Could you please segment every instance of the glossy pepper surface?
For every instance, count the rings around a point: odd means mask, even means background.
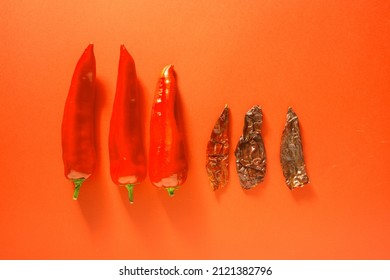
[[[162,71],[159,79],[153,102],[150,125],[150,138],[149,161],[149,174],[151,182],[158,188],[165,188],[168,192],[170,196],[174,195],[175,190],[185,182],[187,175],[187,163],[185,154],[184,139],[183,134],[178,123],[178,116],[176,104],[177,85],[172,65],[167,65]]]
[[[133,203],[133,189],[135,185],[140,183],[146,178],[146,160],[144,150],[142,132],[142,118],[140,93],[137,89],[137,78],[134,60],[126,49],[124,45],[121,45],[117,81],[116,91],[111,118],[109,136],[109,147],[110,169],[111,178],[115,184],[127,187],[130,202]]]
[[[92,175],[95,167],[96,158],[95,147],[95,111],[96,89],[96,66],[92,43],[85,50],[78,62],[74,71],[65,105],[62,124],[62,142],[64,170],[65,176],[74,183],[75,188],[73,198],[77,200],[80,188],[83,182]]]

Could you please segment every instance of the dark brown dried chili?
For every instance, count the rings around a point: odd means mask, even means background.
[[[206,169],[210,183],[214,191],[221,187],[224,187],[228,183],[229,177],[229,111],[227,104],[215,124],[210,137],[210,140],[208,141],[206,155]]]
[[[298,118],[294,111],[289,107],[287,114],[287,119],[285,127],[282,136],[280,151],[280,161],[282,166],[283,172],[287,186],[292,190],[298,187],[302,187],[309,182],[304,161],[301,137]]]
[[[244,125],[243,134],[240,138],[235,151],[236,161],[236,167],[242,189],[251,189],[264,180],[266,169],[266,155],[263,140],[261,135],[262,119],[262,110],[260,106],[257,105],[253,107],[246,113]]]

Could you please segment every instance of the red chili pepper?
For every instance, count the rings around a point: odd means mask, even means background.
[[[162,71],[157,87],[153,102],[150,127],[149,175],[152,183],[157,187],[167,189],[170,196],[173,196],[176,189],[185,182],[187,175],[187,163],[184,148],[184,141],[182,132],[178,126],[175,99],[177,92],[177,87],[172,64],[168,65]]]
[[[110,125],[109,140],[110,171],[113,182],[118,185],[122,185],[127,188],[130,203],[133,203],[133,191],[134,185],[141,183],[144,179],[146,175],[146,161],[143,146],[141,119],[140,101],[139,94],[137,90],[137,79],[134,61],[130,54],[122,44],[121,46],[116,91]]]
[[[96,162],[94,131],[95,110],[96,66],[92,43],[85,50],[78,62],[75,68],[65,106],[62,125],[62,142],[64,169],[65,176],[74,183],[75,188],[73,198],[77,200],[80,188],[83,182],[92,175]]]

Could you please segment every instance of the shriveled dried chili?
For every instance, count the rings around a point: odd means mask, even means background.
[[[229,139],[229,110],[227,104],[215,124],[213,129],[209,140],[207,145],[206,156],[206,170],[213,190],[217,190],[218,188],[226,186],[229,180],[229,150],[230,146]]]
[[[153,102],[150,125],[150,138],[149,161],[149,176],[152,183],[157,187],[166,189],[171,197],[173,196],[176,189],[184,183],[187,177],[187,162],[185,154],[184,139],[182,131],[179,127],[178,122],[178,117],[176,103],[177,85],[172,65],[167,65],[162,71],[157,86]]]
[[[95,127],[94,129],[95,115],[96,85],[96,66],[92,43],[85,50],[78,62],[74,71],[64,110],[62,125],[62,142],[64,170],[65,176],[74,183],[75,188],[73,198],[77,200],[80,188],[83,182],[92,175],[95,167],[96,158],[95,149]]]
[[[110,124],[109,141],[110,175],[115,184],[127,187],[130,204],[133,203],[133,189],[135,185],[140,183],[146,178],[146,160],[144,150],[142,133],[140,92],[137,89],[137,78],[134,60],[126,49],[124,45],[121,44],[116,91]]]
[[[266,155],[263,140],[261,135],[262,119],[262,109],[257,105],[253,107],[246,113],[244,125],[243,134],[240,138],[235,151],[236,161],[236,167],[242,189],[250,189],[254,187],[259,183],[263,181],[266,171]]]
[[[302,187],[309,182],[304,161],[301,137],[298,118],[294,111],[289,107],[287,114],[287,118],[285,127],[282,136],[281,144],[280,149],[280,161],[282,166],[283,172],[287,186],[292,190],[298,187]]]

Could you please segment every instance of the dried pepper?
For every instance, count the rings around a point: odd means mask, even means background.
[[[133,189],[135,185],[140,183],[146,178],[146,161],[143,144],[142,129],[140,99],[140,93],[137,89],[137,78],[134,60],[126,49],[124,45],[121,44],[116,91],[110,124],[109,141],[110,175],[114,183],[127,188],[130,203],[133,203]]]
[[[298,187],[302,187],[309,182],[304,161],[301,137],[298,118],[295,112],[289,107],[287,114],[287,119],[285,127],[282,136],[280,151],[280,160],[283,172],[287,186],[292,190]]]
[[[187,177],[187,162],[185,154],[184,137],[182,131],[179,127],[178,120],[178,115],[176,105],[177,86],[172,64],[168,65],[162,71],[158,82],[156,91],[153,102],[150,126],[149,172],[150,181],[157,187],[166,189],[169,195],[173,196],[176,189],[184,183]]]
[[[96,66],[92,43],[85,50],[78,62],[74,71],[64,110],[62,125],[62,143],[64,170],[65,176],[74,183],[75,188],[73,198],[75,201],[78,197],[80,188],[83,182],[92,175],[95,167],[96,158],[95,149],[95,141],[94,137],[95,133],[94,124],[95,119],[96,81]]]
[[[236,167],[242,189],[250,189],[254,187],[259,183],[263,181],[266,171],[266,152],[261,134],[262,120],[263,116],[261,107],[256,105],[249,110],[246,114],[244,123],[243,134],[240,138],[235,151],[236,161]]]
[[[213,190],[217,190],[218,188],[223,187],[228,183],[229,177],[229,133],[229,110],[227,104],[216,122],[207,145],[206,170],[211,184],[213,188]]]

